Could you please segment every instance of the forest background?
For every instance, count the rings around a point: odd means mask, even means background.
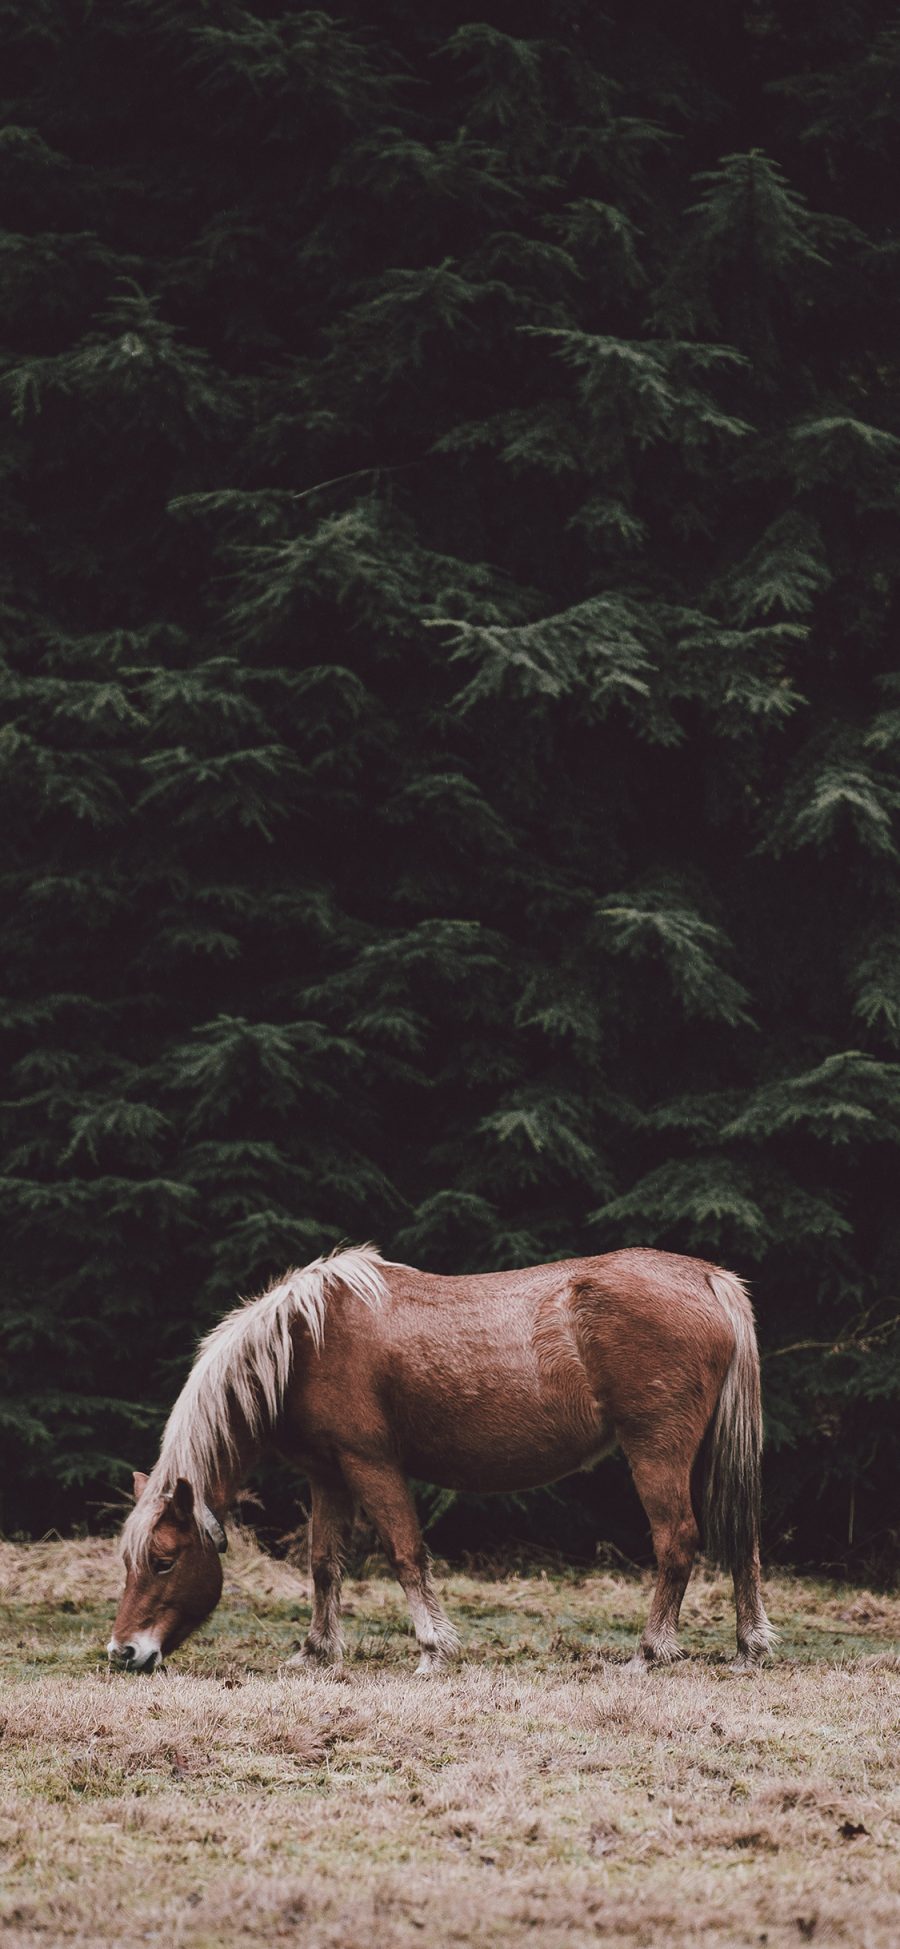
[[[750,1279],[759,1319],[768,1420],[766,1547],[771,1555],[891,1576],[900,1555],[900,1214],[896,1189],[900,1110],[900,682],[897,653],[900,257],[896,180],[900,31],[883,5],[556,0],[345,3],[337,11],[217,0],[6,0],[0,141],[3,607],[3,1526],[28,1531],[98,1520],[154,1446],[198,1332],[243,1293],[346,1238],[438,1270],[490,1268],[645,1243],[714,1256]],[[640,1556],[648,1539],[626,1472],[613,1465],[522,1506],[422,1497],[438,1549],[543,1543],[589,1557],[599,1535]],[[263,1486],[269,1528],[290,1527],[295,1487],[275,1471]]]

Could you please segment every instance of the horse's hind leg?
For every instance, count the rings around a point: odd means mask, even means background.
[[[431,1578],[429,1561],[408,1483],[395,1465],[386,1461],[374,1462],[342,1453],[340,1460],[344,1476],[375,1526],[407,1601],[420,1654],[417,1670],[422,1676],[439,1668],[458,1650],[458,1636],[440,1603]]]
[[[636,1665],[671,1661],[678,1657],[677,1628],[682,1601],[699,1546],[699,1534],[690,1494],[690,1462],[669,1456],[662,1462],[644,1453],[626,1450],[638,1492],[650,1523],[659,1574],[649,1613],[634,1661]]]
[[[763,1603],[758,1550],[754,1552],[747,1562],[733,1571],[733,1577],[736,1613],[738,1654],[733,1667],[739,1671],[754,1670],[771,1649],[775,1633],[767,1617]]]
[[[313,1588],[313,1609],[310,1627],[303,1649],[287,1662],[296,1665],[314,1660],[327,1664],[338,1664],[342,1661],[343,1647],[340,1619],[340,1605],[344,1555],[353,1520],[353,1500],[345,1484],[338,1477],[327,1481],[316,1480],[311,1483],[311,1509],[309,1529],[309,1554]]]

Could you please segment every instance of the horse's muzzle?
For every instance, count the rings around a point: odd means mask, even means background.
[[[120,1646],[112,1641],[107,1648],[108,1661],[111,1669],[136,1674],[148,1674],[153,1672],[161,1662],[162,1655],[160,1647],[152,1641],[138,1641]]]

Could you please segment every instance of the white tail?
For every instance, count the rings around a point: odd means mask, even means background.
[[[718,1271],[707,1275],[709,1285],[728,1318],[735,1336],[735,1347],[706,1441],[704,1509],[704,1548],[730,1570],[739,1571],[757,1558],[759,1543],[762,1436],[760,1369],[752,1306],[742,1282],[735,1275]]]

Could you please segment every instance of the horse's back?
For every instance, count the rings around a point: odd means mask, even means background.
[[[363,1308],[349,1297],[330,1312],[322,1357],[308,1383],[305,1413],[321,1426],[323,1442],[335,1438],[342,1420],[349,1439],[371,1445],[382,1425],[409,1472],[455,1487],[523,1487],[552,1480],[590,1464],[612,1448],[636,1418],[662,1414],[670,1402],[673,1414],[716,1397],[733,1345],[728,1322],[708,1278],[717,1269],[676,1255],[643,1250],[627,1251],[495,1273],[450,1278],[391,1263],[382,1268],[386,1291],[378,1308]]]
[[[497,1346],[532,1348],[549,1308],[569,1316],[581,1336],[604,1343],[612,1354],[625,1336],[629,1344],[691,1357],[701,1343],[731,1344],[733,1337],[714,1282],[732,1277],[707,1261],[647,1248],[627,1248],[616,1252],[519,1269],[466,1276],[436,1275],[398,1264],[384,1267],[388,1298],[383,1328],[389,1339],[434,1341],[451,1358],[454,1345],[465,1360],[471,1339],[500,1334]]]

